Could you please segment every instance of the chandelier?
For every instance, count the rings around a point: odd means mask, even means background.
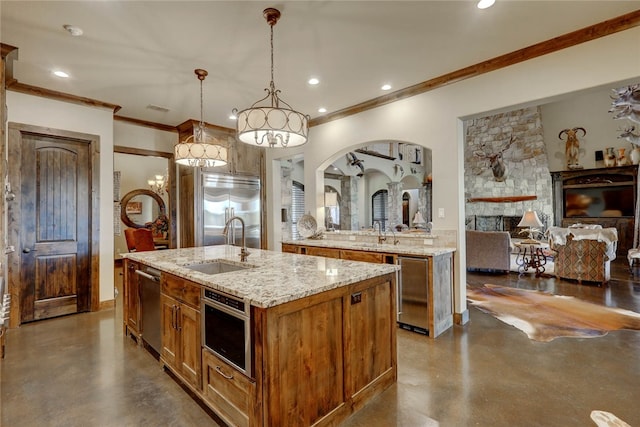
[[[167,189],[168,180],[166,173],[163,175],[155,175],[155,177],[148,180],[146,180],[151,190],[155,192],[159,195],[163,195]]]
[[[209,73],[205,70],[196,68],[195,73],[200,81],[200,109],[201,115],[200,122],[192,135],[188,137],[183,141],[176,144],[174,148],[175,158],[176,163],[183,165],[194,167],[210,167],[221,166],[227,164],[227,148],[220,140],[206,134],[203,116],[203,97],[202,82]]]
[[[273,27],[277,22],[281,15],[280,11],[274,8],[267,8],[262,13],[270,27],[271,69],[271,79],[269,87],[264,89],[267,93],[265,97],[255,102],[251,107],[239,112],[235,108],[233,112],[237,119],[237,137],[241,142],[260,146],[264,145],[270,148],[299,146],[307,142],[309,116],[296,111],[288,104],[279,97],[281,91],[275,89],[274,79],[273,50]],[[263,106],[257,105],[264,101],[268,101]]]

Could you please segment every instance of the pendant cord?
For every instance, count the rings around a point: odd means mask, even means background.
[[[274,58],[273,37],[273,25],[270,25],[270,38],[271,58],[271,83],[273,89],[274,83]]]
[[[204,127],[203,112],[203,80],[200,80],[200,93],[201,91],[200,98],[200,104],[201,116],[200,125],[202,129]]]

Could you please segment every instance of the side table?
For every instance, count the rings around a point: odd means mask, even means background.
[[[516,258],[516,263],[518,266],[518,270],[520,274],[526,273],[530,268],[535,270],[535,277],[538,277],[545,272],[546,258],[544,253],[544,249],[548,249],[549,247],[548,243],[532,240],[527,240],[513,244],[519,249]]]

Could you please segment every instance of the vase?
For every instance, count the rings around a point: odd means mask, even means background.
[[[619,166],[624,166],[628,164],[628,160],[625,153],[625,148],[618,148],[618,155],[616,159],[616,165]]]
[[[633,165],[638,165],[640,162],[640,146],[634,145],[634,146],[630,154],[630,158]]]
[[[613,147],[608,147],[605,149],[604,160],[604,165],[607,167],[611,167],[615,166],[616,162],[616,156]]]

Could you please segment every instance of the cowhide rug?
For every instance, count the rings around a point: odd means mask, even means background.
[[[482,288],[473,288],[467,287],[467,297],[473,305],[482,311],[492,315],[500,320],[521,330],[532,340],[547,342],[559,337],[597,337],[606,335],[608,331],[623,329],[640,330],[640,314],[632,311],[607,307],[583,301],[571,296],[557,296],[537,291],[517,289],[489,284],[485,284]]]

